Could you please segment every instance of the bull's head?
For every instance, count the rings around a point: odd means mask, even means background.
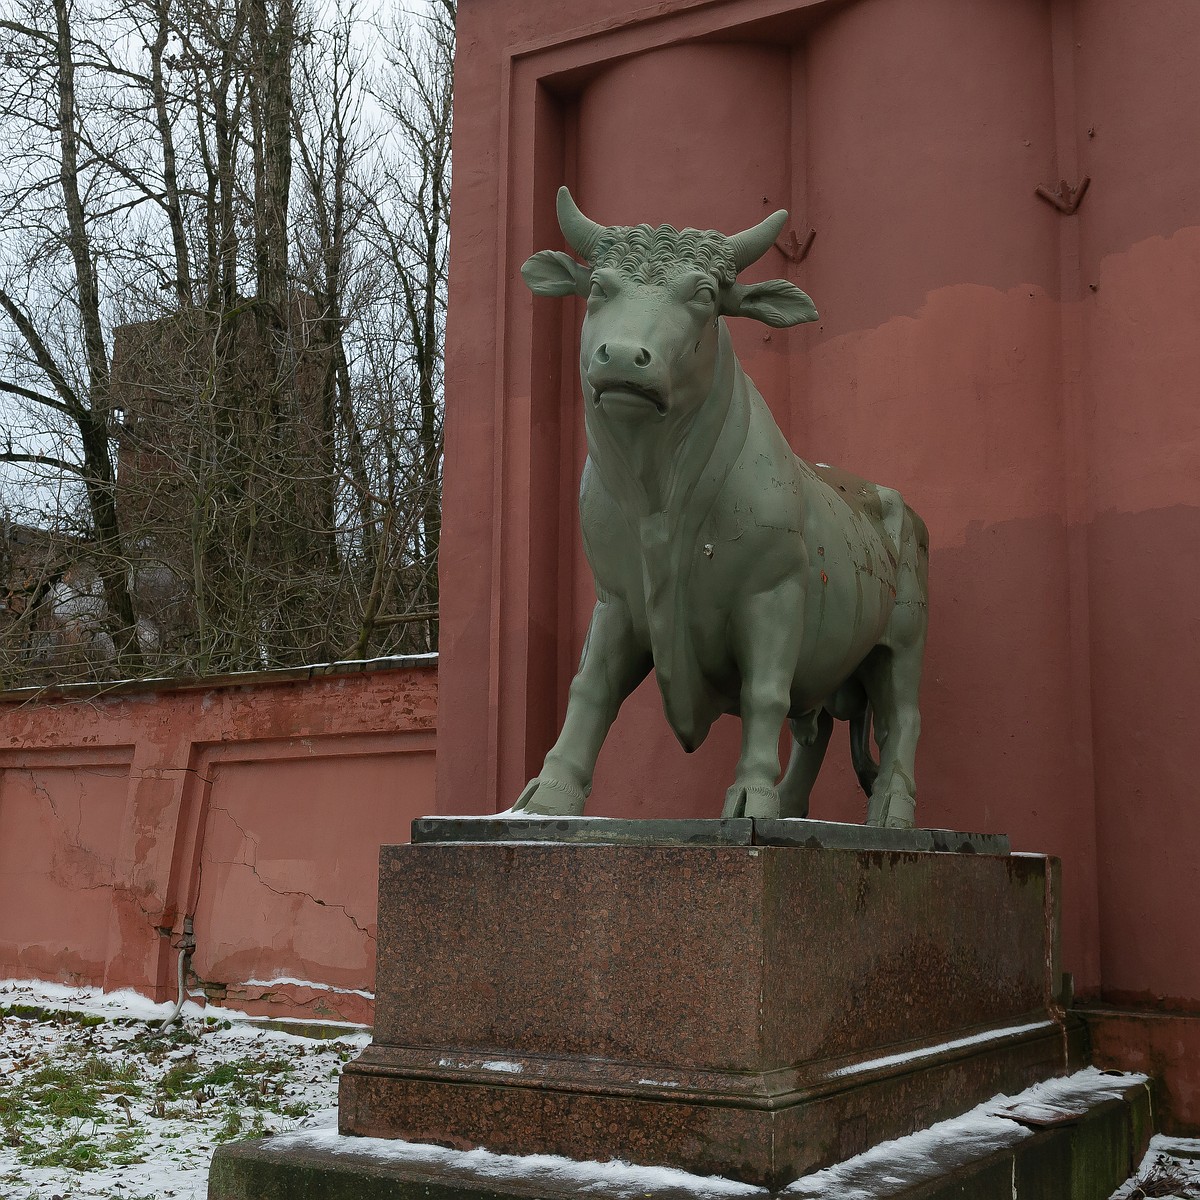
[[[721,315],[750,317],[779,328],[817,319],[818,313],[808,295],[784,279],[749,285],[736,283],[737,274],[760,258],[775,241],[788,216],[780,209],[751,229],[730,237],[717,232],[659,226],[602,226],[583,215],[564,186],[558,192],[557,213],[563,236],[585,264],[557,251],[540,251],[523,264],[522,275],[533,293],[549,296],[576,294],[587,297],[587,312],[581,336],[581,377],[586,402],[596,411],[621,420],[654,420],[687,413],[703,402],[711,385],[720,342]]]

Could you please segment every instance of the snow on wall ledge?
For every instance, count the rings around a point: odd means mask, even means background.
[[[411,819],[434,811],[434,757],[437,710],[437,666],[435,658],[356,664],[354,670],[266,673],[170,687],[161,682],[37,698],[18,693],[0,694],[0,975],[138,991],[156,1000],[174,998],[179,939],[191,917],[195,940],[193,990],[232,1007],[255,1013],[370,1022],[373,1004],[378,845],[407,840]]]

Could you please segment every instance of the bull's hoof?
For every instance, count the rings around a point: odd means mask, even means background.
[[[774,786],[735,784],[727,792],[722,814],[723,818],[747,817],[776,818],[780,816],[781,805],[778,790]]]
[[[514,815],[566,817],[583,815],[586,799],[586,794],[569,783],[551,777],[539,776],[528,783],[509,813]]]
[[[910,829],[914,827],[915,819],[915,798],[908,793],[898,792],[889,792],[870,796],[866,825],[878,827],[900,829]]]

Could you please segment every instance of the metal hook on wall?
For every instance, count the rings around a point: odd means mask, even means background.
[[[1057,190],[1052,190],[1044,185],[1036,185],[1035,194],[1052,205],[1065,215],[1071,215],[1076,212],[1090,184],[1090,176],[1085,175],[1076,186],[1070,186],[1065,179],[1060,180]]]
[[[808,256],[816,236],[816,229],[810,228],[802,244],[794,228],[780,238],[776,240],[774,244],[787,259],[795,263],[802,263]]]

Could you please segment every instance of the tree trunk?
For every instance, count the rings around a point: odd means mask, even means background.
[[[128,582],[128,567],[117,518],[114,471],[109,449],[110,397],[109,363],[103,335],[98,284],[79,187],[73,41],[67,0],[54,0],[57,46],[57,90],[59,129],[59,175],[67,223],[69,252],[73,261],[88,380],[88,410],[78,415],[86,493],[96,538],[105,603],[114,625],[113,637],[119,659],[133,666],[139,658],[136,635],[136,620]]]

